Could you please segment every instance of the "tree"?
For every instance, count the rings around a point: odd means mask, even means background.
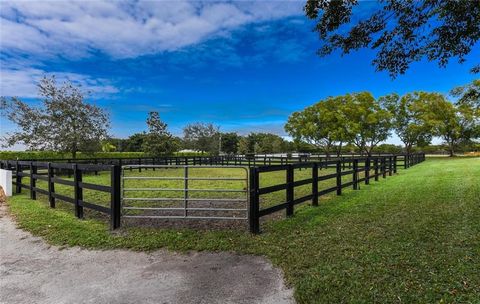
[[[290,145],[281,137],[275,134],[271,133],[251,133],[246,136],[241,138],[239,142],[239,153],[243,154],[252,153],[261,153],[265,154],[270,153],[277,153],[286,152],[290,150]]]
[[[254,147],[254,143],[251,142],[249,137],[248,136],[246,137],[241,137],[238,144],[238,153],[242,154],[244,155],[249,153],[253,153]]]
[[[28,149],[37,150],[49,150],[65,152],[70,152],[75,159],[78,151],[89,152],[100,148],[100,142],[107,138],[107,130],[109,126],[109,119],[107,114],[100,108],[85,102],[85,96],[80,87],[73,84],[68,80],[61,85],[57,84],[56,80],[53,76],[43,78],[38,85],[39,94],[42,98],[41,106],[31,106],[17,98],[8,99],[3,97],[1,103],[1,107],[7,118],[18,126],[19,130],[7,135],[4,139],[6,147],[19,143],[26,145]]]
[[[432,127],[425,121],[426,101],[433,94],[422,92],[413,92],[405,95],[401,97],[396,94],[391,94],[380,98],[380,102],[392,115],[392,126],[398,136],[404,144],[406,153],[411,154],[414,146],[424,146],[430,144],[432,137]]]
[[[480,115],[480,79],[476,79],[469,84],[464,86],[460,86],[452,90],[451,93],[453,96],[458,98],[457,104],[461,105],[465,105],[473,107],[477,113],[476,115]]]
[[[221,151],[228,154],[236,154],[238,149],[238,145],[240,138],[238,134],[234,132],[229,132],[231,133],[222,133],[221,136]]]
[[[431,61],[437,61],[440,66],[445,66],[452,57],[457,57],[459,62],[463,62],[465,57],[480,38],[480,0],[460,1],[453,0],[437,1],[385,0],[369,13],[367,18],[352,22],[353,9],[360,2],[356,0],[337,0],[333,1],[317,0],[307,0],[304,9],[307,17],[316,21],[315,30],[324,44],[317,54],[323,56],[330,54],[335,50],[340,49],[343,55],[362,48],[378,49],[373,65],[380,71],[386,70],[394,77],[405,72],[412,62],[419,61],[425,58]],[[480,71],[480,64],[471,69],[474,73]],[[342,25],[350,25],[350,30],[346,31]]]
[[[429,111],[425,114],[427,121],[433,126],[434,134],[442,138],[447,146],[450,156],[454,156],[455,150],[459,145],[469,143],[473,139],[479,137],[480,130],[479,125],[479,119],[473,107],[467,104],[454,104],[450,102],[442,94],[433,94],[432,97],[428,101],[428,107]]]
[[[146,139],[147,135],[145,132],[141,132],[143,133],[136,133],[130,136],[122,142],[123,150],[121,151],[128,152],[139,152],[143,151],[143,145]]]
[[[167,124],[162,121],[161,120],[158,112],[154,111],[149,113],[147,120],[147,124],[149,131],[146,136],[142,145],[143,151],[149,154],[155,156],[168,155],[178,150],[178,143],[175,141],[173,136],[167,130]]]
[[[347,101],[344,107],[343,107],[347,125],[347,136],[352,139],[351,142],[357,146],[362,153],[364,152],[371,157],[372,150],[381,142],[384,141],[390,136],[391,125],[391,113],[385,109],[382,109],[380,105],[369,92],[362,92],[349,95],[352,98],[346,98]]]
[[[193,123],[188,125],[183,129],[184,137],[185,144],[190,148],[194,150],[198,150],[209,153],[214,154],[219,154],[219,144],[220,136],[219,127],[215,126],[210,123]]]
[[[351,139],[351,135],[347,131],[347,123],[344,108],[352,97],[351,95],[344,95],[346,96],[330,97],[304,109],[303,111],[293,113],[289,118],[285,128],[286,132],[290,134],[295,139],[305,141],[323,150],[328,157],[333,149],[340,155],[343,144]]]

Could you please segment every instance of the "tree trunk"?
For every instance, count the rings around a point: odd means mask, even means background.
[[[405,148],[406,148],[406,152],[408,156],[409,155],[411,154],[411,147],[412,149],[411,145],[409,145],[407,144]]]
[[[449,157],[453,157],[454,155],[454,149],[453,144],[450,144],[449,147]]]

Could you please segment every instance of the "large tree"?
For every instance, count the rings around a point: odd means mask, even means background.
[[[411,153],[414,146],[422,146],[427,145],[431,142],[432,136],[432,127],[425,119],[425,111],[427,111],[427,101],[433,94],[422,92],[413,92],[405,95],[401,97],[396,94],[391,94],[380,98],[379,101],[384,107],[392,113],[392,126],[395,132],[405,146],[405,151],[409,154]]]
[[[384,141],[389,137],[392,126],[391,119],[392,114],[387,110],[382,108],[372,95],[370,92],[362,92],[360,93],[350,94],[351,98],[348,98],[345,107],[343,107],[347,126],[347,135],[351,138],[351,142],[357,146],[362,153],[365,153],[370,156],[373,150],[379,143]]]
[[[445,66],[452,57],[457,57],[459,62],[463,62],[480,37],[480,0],[429,0],[423,1],[401,0],[384,0],[356,15],[355,8],[360,2],[356,0],[307,0],[304,9],[307,17],[316,21],[315,30],[324,44],[317,53],[322,56],[330,54],[337,49],[341,50],[342,54],[347,54],[354,50],[365,48],[377,50],[376,58],[372,61],[377,70],[386,70],[394,77],[405,72],[412,62],[419,61],[425,58],[431,61],[437,61],[440,66]],[[480,69],[480,64],[471,69],[477,73]],[[344,25],[348,26],[348,31]]]
[[[333,149],[338,156],[341,153],[342,145],[352,139],[351,135],[347,131],[347,122],[345,114],[345,106],[351,102],[352,95],[344,95],[346,96],[330,97],[304,109],[298,112],[294,112],[289,118],[285,126],[285,130],[296,140],[301,140],[313,145],[323,150],[327,157]]]
[[[198,122],[187,125],[183,130],[184,135],[184,139],[186,146],[192,149],[213,154],[218,154],[220,147],[220,136],[219,127],[216,126],[210,123],[202,123]]]
[[[475,110],[471,105],[465,104],[455,104],[447,100],[443,94],[432,93],[432,97],[428,99],[428,111],[425,113],[426,119],[434,128],[434,135],[441,137],[444,141],[448,148],[450,156],[454,155],[456,149],[462,144],[466,144],[471,143],[472,139],[478,138],[480,134],[479,122],[479,118]]]
[[[4,139],[4,146],[8,147],[18,143],[25,145],[29,150],[49,150],[65,152],[70,152],[74,159],[78,151],[89,152],[100,148],[100,142],[107,138],[107,132],[109,125],[108,115],[99,107],[85,102],[85,94],[79,86],[75,86],[72,82],[66,81],[62,84],[58,84],[54,76],[43,78],[38,85],[39,93],[42,99],[40,106],[30,105],[15,97],[10,99],[2,97],[1,107],[7,118],[18,126],[18,130],[6,135]]]
[[[149,130],[144,139],[142,146],[143,151],[149,154],[155,156],[168,155],[178,150],[178,144],[174,137],[168,132],[167,128],[167,124],[161,120],[158,112],[154,111],[153,112],[149,112],[149,114],[146,122]]]
[[[221,152],[223,152],[229,154],[236,154],[238,150],[238,145],[240,138],[240,137],[237,133],[233,132],[228,132],[230,133],[221,133],[220,138],[221,136]]]

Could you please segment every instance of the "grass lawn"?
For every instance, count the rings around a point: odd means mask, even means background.
[[[206,231],[129,228],[120,234],[109,234],[107,222],[97,219],[77,220],[68,207],[51,210],[45,200],[31,201],[25,193],[9,199],[10,209],[21,227],[44,238],[50,243],[62,246],[80,246],[90,248],[129,248],[135,250],[151,250],[162,248],[180,251],[194,250],[225,251],[263,255],[284,270],[287,281],[295,287],[295,299],[300,303],[480,303],[480,158],[456,158],[452,159],[431,159],[389,178],[364,186],[358,191],[345,191],[341,197],[331,196],[328,200],[322,199],[319,207],[304,206],[296,209],[295,217],[284,220],[267,222],[262,227],[265,233],[255,236],[239,231]]]

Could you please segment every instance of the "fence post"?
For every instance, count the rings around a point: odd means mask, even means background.
[[[389,174],[387,175],[392,176],[393,165],[392,161],[393,163],[393,157],[391,156],[389,156]]]
[[[407,169],[408,167],[408,154],[404,154],[404,169]]]
[[[250,189],[249,206],[249,220],[250,232],[256,234],[260,232],[259,213],[259,197],[258,193],[259,183],[259,175],[258,168],[252,166],[249,170],[249,185]]]
[[[143,171],[142,170],[141,166],[142,164],[141,158],[138,159],[139,163],[138,162],[139,166],[139,172]]]
[[[317,163],[313,163],[312,170],[312,194],[313,196],[312,201],[312,205],[314,206],[318,206],[318,202],[319,198],[318,193],[318,165]]]
[[[382,157],[381,162],[382,177],[385,178],[386,178],[386,157]]]
[[[48,189],[49,195],[48,193],[49,203],[51,208],[55,208],[55,199],[53,195],[55,191],[54,183],[52,180],[54,177],[54,168],[52,167],[50,161],[47,166],[48,174]]]
[[[338,160],[336,163],[336,189],[337,195],[341,195],[342,193],[342,184],[341,177],[342,177],[341,173],[342,169],[342,164],[344,167],[345,162],[344,158],[342,161]]]
[[[395,156],[397,155],[393,156],[393,172],[396,173],[397,173],[397,156]]]
[[[358,190],[358,159],[354,159],[353,162],[353,177],[352,175],[353,183],[353,188],[354,190]]]
[[[371,163],[370,157],[367,157],[366,161],[365,162],[365,184],[367,185],[369,184],[370,176],[370,161]]]
[[[34,188],[36,187],[36,178],[33,176],[37,174],[37,168],[38,167],[34,166],[33,162],[30,162],[30,198],[34,200],[36,200],[36,192]]]
[[[16,193],[21,193],[21,189],[22,189],[21,185],[21,181],[22,177],[19,174],[21,170],[20,171],[19,162],[17,159],[16,164]]]
[[[111,169],[111,198],[110,205],[111,213],[110,217],[111,223],[111,229],[116,229],[120,227],[121,223],[121,167],[114,165]]]
[[[378,181],[379,170],[379,166],[378,157],[379,156],[375,157],[374,162],[374,176],[375,174],[374,180],[377,181]]]
[[[293,185],[294,179],[294,169],[293,165],[289,164],[287,168],[286,180],[287,184],[286,195],[286,201],[287,205],[286,210],[286,216],[290,216],[293,215],[294,211],[293,201],[294,197],[294,189]]]
[[[80,201],[83,201],[83,188],[79,186],[82,181],[82,174],[81,170],[78,169],[78,164],[73,164],[74,178],[74,198],[75,204],[74,202],[75,210],[75,216],[79,218],[83,218],[83,207],[80,203]]]

